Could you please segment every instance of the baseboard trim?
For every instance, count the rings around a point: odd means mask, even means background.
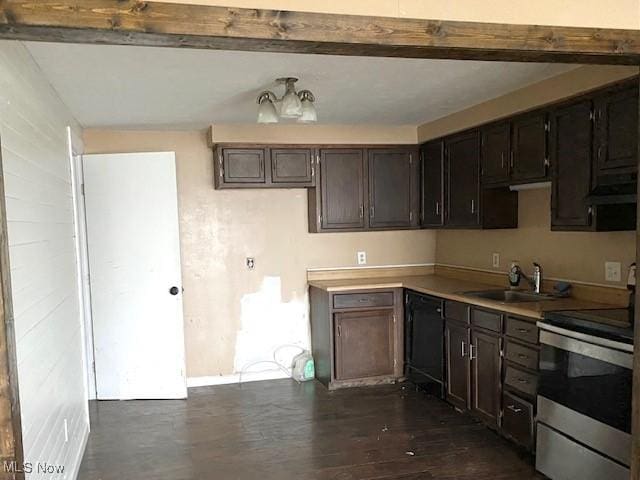
[[[208,386],[225,385],[237,383],[244,383],[260,381],[264,381],[291,378],[281,370],[268,370],[270,371],[256,372],[248,372],[241,374],[243,375],[238,374],[211,376],[195,377],[187,378],[187,387],[192,388]]]
[[[90,433],[90,427],[88,424],[84,430],[83,437],[81,441],[81,447],[78,452],[75,459],[75,463],[73,467],[72,474],[69,478],[76,480],[78,477],[80,468],[84,454],[85,453]]]

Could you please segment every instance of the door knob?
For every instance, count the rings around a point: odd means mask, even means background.
[[[175,296],[179,294],[180,290],[178,287],[174,286],[170,288],[169,293],[174,296]]]

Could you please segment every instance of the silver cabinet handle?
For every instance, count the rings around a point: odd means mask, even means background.
[[[363,218],[364,216],[364,204],[363,206],[361,203],[360,208],[359,214],[360,218]]]
[[[461,356],[464,357],[466,356],[465,346],[465,342],[463,340],[461,343]]]
[[[370,208],[370,217],[373,218],[375,217],[375,208],[376,207],[372,206]]]
[[[471,202],[471,213],[475,213],[475,200],[472,199]]]
[[[469,346],[470,356],[469,354],[469,359],[472,360],[477,358],[477,354],[475,357],[473,354],[474,350],[474,346],[475,345],[471,344]]]
[[[440,203],[441,202],[437,201],[435,203],[435,214],[438,215],[440,214]]]
[[[530,382],[526,379],[522,378],[518,378],[517,381],[522,384],[529,384]]]
[[[515,407],[515,405],[510,405],[506,407],[508,409],[515,413],[519,413],[523,411],[521,410],[523,409]]]

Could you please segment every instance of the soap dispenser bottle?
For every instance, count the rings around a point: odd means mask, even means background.
[[[510,286],[513,289],[518,287],[520,283],[522,275],[522,272],[520,267],[518,261],[514,260],[511,263],[508,275],[508,278]]]

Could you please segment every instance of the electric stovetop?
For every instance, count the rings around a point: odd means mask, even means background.
[[[633,344],[634,333],[633,330],[633,314],[629,309],[623,308],[613,309],[583,310],[548,312],[544,314],[544,322],[561,328],[620,342],[628,344]]]

